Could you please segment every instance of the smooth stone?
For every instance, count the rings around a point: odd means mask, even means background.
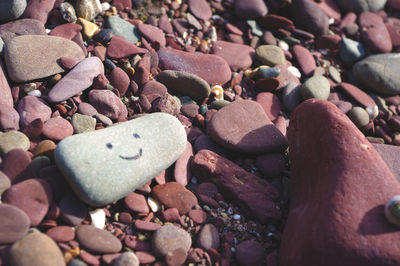
[[[204,211],[200,209],[196,210],[195,208],[195,210],[191,210],[188,214],[189,217],[197,224],[203,224],[207,219],[207,213]]]
[[[375,1],[367,0],[336,0],[336,2],[339,6],[342,9],[347,12],[353,12],[358,14],[365,11],[370,11],[375,12],[381,10],[385,5],[387,1],[388,0],[373,0]]]
[[[38,176],[40,170],[51,165],[51,161],[49,157],[48,156],[40,155],[32,159],[32,167],[34,175],[34,176]]]
[[[393,53],[386,54],[372,55],[357,63],[353,67],[352,72],[354,76],[361,84],[375,92],[386,95],[395,95],[400,93],[400,55]]]
[[[25,19],[20,19],[13,21],[0,25],[0,36],[3,40],[6,43],[13,38],[18,36],[21,35],[46,35],[45,27],[43,23],[35,19],[29,19],[23,18]]]
[[[115,120],[122,120],[126,119],[127,115],[127,108],[124,104],[116,94],[109,90],[91,90],[89,93],[89,101],[99,113],[104,115],[109,118]]]
[[[19,266],[29,266],[33,265],[50,266],[64,266],[66,265],[63,254],[55,242],[49,237],[46,234],[42,233],[36,229],[33,229],[25,235],[22,239],[14,243],[11,247],[9,251],[9,261],[10,265]]]
[[[244,19],[253,19],[265,16],[268,12],[268,10],[267,6],[263,0],[236,0],[234,3],[234,9],[235,13],[239,18]]]
[[[59,141],[67,137],[72,135],[74,133],[74,129],[69,121],[61,117],[53,117],[48,120],[48,121],[44,123],[43,128],[42,134],[47,138],[54,141]]]
[[[119,36],[113,36],[109,45],[107,48],[107,56],[113,59],[116,59],[127,58],[137,54],[143,54],[148,52],[148,50],[143,48],[141,48],[136,45],[129,42],[126,38]]]
[[[293,73],[289,71],[287,67],[285,66],[278,65],[277,68],[280,69],[280,73],[277,79],[279,82],[279,86],[275,89],[278,91],[282,89],[290,83],[300,84],[299,78],[296,77]]]
[[[80,23],[81,24],[83,28],[83,32],[82,32],[84,37],[88,39],[92,38],[95,34],[96,33],[100,30],[100,27],[96,24],[82,18],[78,18],[78,23]]]
[[[191,176],[190,164],[194,154],[193,152],[193,148],[189,141],[187,142],[185,150],[175,163],[174,170],[174,177],[175,181],[179,183],[184,186],[185,186],[190,182],[192,175]]]
[[[3,61],[0,57],[0,105],[12,108],[14,104],[13,103],[13,99],[10,86],[7,79],[5,65],[4,67]],[[1,36],[0,38],[1,40]]]
[[[120,68],[118,67],[117,67],[112,70],[109,80],[110,80],[110,84],[116,89],[118,90],[121,97],[124,96],[129,87],[130,83],[130,79],[127,73]]]
[[[250,46],[246,45],[233,43],[225,41],[217,41],[213,43],[212,50],[213,54],[217,55],[223,58],[229,65],[232,71],[244,70],[248,68],[252,65],[255,52],[254,48]]]
[[[400,9],[400,1],[398,0],[387,0],[387,6],[392,9],[396,11],[399,11]]]
[[[325,77],[320,75],[317,75],[312,77],[305,81],[301,87],[301,93],[304,100],[306,100],[312,98],[316,98],[324,100],[327,100],[329,96],[330,92],[330,85],[329,81]]]
[[[97,15],[101,12],[102,12],[102,9],[100,0],[77,0],[76,3],[76,12],[79,17],[84,19],[90,21],[94,20]]]
[[[163,30],[164,32],[168,34],[172,34],[173,32],[173,27],[167,15],[168,14],[164,14],[160,16],[158,23],[159,28]]]
[[[59,6],[60,14],[61,12],[61,17],[66,21],[70,23],[75,23],[77,20],[76,12],[74,7],[68,2],[64,2]]]
[[[172,70],[165,70],[156,76],[157,81],[165,85],[168,89],[171,94],[174,94],[188,96],[194,100],[198,101],[202,101],[210,95],[211,90],[209,84],[205,80],[198,76],[187,72]]]
[[[228,64],[224,59],[220,57],[215,55],[195,53],[184,52],[169,48],[163,48],[158,51],[159,60],[161,69],[166,70],[174,70],[188,72],[192,74],[196,75],[206,81],[210,84],[218,84],[223,85],[231,79],[231,72],[230,68]]]
[[[77,113],[75,113],[72,117],[71,123],[75,134],[78,134],[87,132],[94,131],[96,126],[96,119],[88,115],[84,115]]]
[[[36,19],[40,21],[44,24],[46,24],[48,17],[50,12],[54,7],[56,0],[29,0],[27,4],[27,6],[23,15],[24,18],[27,18]]]
[[[78,105],[78,112],[84,115],[93,116],[97,114],[97,110],[90,104],[85,102],[83,102]]]
[[[83,261],[79,259],[75,258],[76,259],[73,259],[66,265],[71,266],[88,266],[88,264]]]
[[[135,254],[136,253],[130,252],[124,252],[117,258],[112,261],[112,265],[115,266],[139,266],[140,264],[139,260]]]
[[[306,48],[300,45],[294,45],[292,48],[292,52],[298,63],[301,71],[304,75],[309,76],[313,73],[316,67],[316,63],[314,58],[310,51]]]
[[[26,151],[28,150],[30,146],[30,142],[27,136],[21,132],[13,130],[2,134],[0,134],[0,154],[3,155],[7,154],[10,151],[18,148]]]
[[[190,234],[184,230],[176,226],[168,224],[163,226],[153,233],[152,240],[152,248],[156,256],[160,257],[164,257],[170,252],[172,252],[177,249],[181,248],[188,252],[192,244],[192,240]]]
[[[268,92],[259,92],[256,97],[256,101],[260,104],[263,109],[265,113],[271,121],[275,121],[279,115],[281,111],[281,106],[280,102],[279,97],[272,93]]]
[[[238,152],[242,152],[248,154],[257,154],[283,150],[287,147],[287,142],[285,138],[277,128],[273,124],[267,116],[261,106],[256,102],[249,100],[242,100],[233,102],[221,109],[215,114],[214,114],[209,122],[208,127],[210,137],[216,142],[227,149]]]
[[[237,245],[236,250],[235,256],[238,263],[238,265],[243,265],[241,266],[250,265],[261,265],[263,264],[265,260],[266,254],[263,247],[260,243],[253,240],[246,240]]]
[[[81,61],[69,72],[60,80],[57,82],[47,95],[47,99],[51,102],[59,102],[64,101],[78,94],[91,86],[93,83],[94,78],[100,74],[104,74],[104,66],[101,60],[98,57],[94,56],[85,59]]]
[[[29,179],[13,185],[2,196],[2,201],[9,204],[14,206],[20,209],[26,213],[30,219],[32,226],[38,226],[45,216],[51,204],[53,199],[53,195],[52,190],[49,184],[45,181],[41,179]]]
[[[360,107],[356,106],[351,109],[351,110],[347,112],[347,114],[351,121],[359,128],[361,128],[365,126],[369,123],[370,119],[368,114],[366,110]]]
[[[1,196],[4,192],[5,191],[11,187],[11,182],[7,175],[5,174],[1,171],[0,172],[0,194]]]
[[[184,265],[185,262],[187,258],[187,253],[184,249],[180,248],[168,253],[167,254],[165,257],[165,261],[168,266],[183,265]]]
[[[60,215],[61,219],[66,223],[72,226],[74,226],[78,225],[87,217],[88,213],[88,208],[79,200],[78,200],[74,195],[70,194],[66,196],[59,202]]]
[[[279,259],[281,266],[296,265],[350,265],[396,265],[400,263],[399,245],[393,245],[400,236],[399,230],[385,219],[384,204],[400,190],[400,185],[382,159],[370,143],[345,114],[330,102],[313,99],[303,103],[292,114],[288,132],[291,167],[291,204],[289,214],[282,237]]]
[[[329,66],[328,69],[329,76],[333,81],[337,83],[341,83],[342,81],[340,72],[333,66]]]
[[[361,36],[364,44],[371,52],[376,53],[388,53],[392,51],[392,43],[390,35],[387,29],[381,16],[377,14],[370,12],[362,12],[358,17],[358,21],[359,23]]]
[[[71,40],[81,31],[82,31],[82,26],[78,24],[72,23],[65,23],[67,24],[62,24],[58,26],[57,26],[48,34],[51,36],[56,36],[65,38]]]
[[[217,100],[213,101],[210,105],[210,109],[213,109],[218,110],[228,105],[229,103],[230,105],[230,102],[226,100]]]
[[[105,230],[100,229],[90,225],[79,225],[76,230],[76,236],[79,243],[86,249],[91,252],[98,253],[114,253],[118,252],[122,249],[122,245],[118,238],[117,238],[109,232]]]
[[[145,197],[141,194],[140,194],[133,192],[129,194],[124,198],[124,202],[127,208],[132,211],[140,213],[148,213],[151,211],[150,210]]]
[[[346,63],[353,63],[361,59],[365,56],[365,51],[363,46],[362,43],[346,38],[342,38],[341,43],[340,49],[340,53],[339,54],[341,59]]]
[[[16,82],[24,82],[50,76],[59,73],[64,72],[64,69],[58,64],[57,60],[61,57],[69,57],[74,59],[77,61],[81,61],[84,57],[82,50],[76,43],[65,38],[52,36],[30,35],[23,35],[14,38],[7,43],[5,48],[4,55],[7,67],[8,73],[11,79]]]
[[[212,15],[212,11],[210,6],[208,2],[205,0],[189,0],[188,3],[189,8],[192,14],[199,19],[204,20],[206,21],[210,19]]]
[[[340,84],[340,88],[348,95],[362,106],[366,108],[368,107],[372,107],[376,106],[376,104],[374,100],[366,93],[362,90],[355,86],[349,83],[343,82]]]
[[[140,41],[140,34],[138,30],[134,25],[123,19],[117,16],[109,16],[107,20],[107,26],[111,29],[112,29],[115,34],[115,35],[120,36],[124,38],[130,43],[135,44]]]
[[[27,5],[27,4],[26,0],[4,0],[0,2],[0,21],[5,22],[17,19],[18,18],[23,14]]]
[[[52,158],[54,150],[55,150],[56,146],[56,145],[53,141],[49,140],[44,140],[40,142],[31,150],[31,151],[34,156],[45,156],[50,157]]]
[[[17,110],[20,116],[20,124],[23,128],[28,126],[37,119],[40,119],[43,123],[50,119],[52,111],[50,107],[41,99],[37,97],[27,95],[22,98],[18,103]]]
[[[0,130],[6,131],[11,130],[19,130],[19,123],[20,117],[18,113],[14,108],[7,105],[4,105],[0,103]]]
[[[301,89],[301,85],[296,83],[291,82],[283,88],[282,99],[283,104],[287,110],[291,112],[300,104],[302,100]]]
[[[6,204],[2,203],[4,204],[0,204],[0,217],[1,221],[0,228],[0,244],[10,244],[16,241],[21,239],[27,233],[30,226],[30,220],[28,216],[23,211],[18,208],[11,205]]]
[[[8,177],[12,184],[13,184],[35,177],[33,169],[31,164],[32,162],[30,155],[27,151],[19,148],[17,148],[9,151],[3,158],[1,169],[6,176]]]
[[[73,240],[75,237],[75,231],[73,227],[67,226],[62,226],[57,226],[49,229],[46,233],[46,235],[47,235],[57,242],[67,242]]]
[[[159,97],[163,97],[167,92],[167,87],[163,84],[155,80],[150,80],[143,85],[143,86],[140,94],[146,97],[150,103],[154,100]]]
[[[55,151],[55,159],[58,166],[77,195],[85,202],[90,205],[99,206],[105,205],[124,197],[147,182],[178,159],[185,149],[186,143],[186,133],[180,122],[175,118],[169,115],[161,113],[156,113],[144,116],[109,128],[72,136],[65,139],[59,143]],[[164,128],[160,132],[158,128]]]
[[[261,155],[257,157],[255,163],[258,168],[265,176],[270,177],[275,177],[279,175],[285,168],[285,159],[282,154],[278,153],[271,153],[267,154]]]
[[[211,248],[216,249],[218,249],[220,245],[219,233],[216,227],[212,224],[205,224],[200,230],[200,231],[197,236],[197,246],[207,251]]]
[[[327,15],[311,0],[294,0],[290,6],[290,11],[291,17],[296,26],[297,27],[318,36],[328,33],[329,23],[329,19]]]
[[[137,28],[139,31],[143,36],[144,37],[151,42],[158,42],[162,48],[163,47],[166,45],[166,40],[164,34],[162,30],[154,26],[147,24],[142,23],[138,25]]]
[[[281,48],[277,46],[271,45],[261,45],[256,48],[255,53],[258,60],[262,63],[266,65],[274,67],[274,66],[279,65],[286,65],[286,61],[285,56]]]
[[[155,186],[152,190],[152,194],[156,200],[157,200],[162,204],[169,208],[177,208],[180,214],[187,214],[194,206],[198,204],[198,200],[194,194],[179,183],[175,182],[168,182],[168,183]]]
[[[275,78],[279,76],[281,72],[281,70],[280,69],[276,67],[271,67],[266,66],[258,68],[257,73],[258,76],[262,79],[266,79]]]
[[[385,162],[386,164],[389,168],[396,179],[400,181],[400,169],[397,167],[399,158],[400,147],[398,146],[391,145],[385,144],[372,143],[373,146]]]

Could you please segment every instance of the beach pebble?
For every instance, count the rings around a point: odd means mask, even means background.
[[[185,186],[190,182],[192,175],[191,176],[190,164],[194,154],[193,153],[193,148],[190,142],[187,142],[185,150],[175,163],[174,170],[174,177],[175,181],[179,183],[184,186]]]
[[[109,90],[91,90],[89,93],[89,101],[99,113],[104,115],[109,118],[113,120],[122,120],[126,119],[127,115],[127,108],[116,94]]]
[[[365,92],[359,88],[349,83],[343,82],[340,84],[340,88],[348,95],[362,106],[365,108],[369,107],[373,107],[377,105],[376,104],[374,100]]]
[[[212,224],[205,224],[201,229],[197,236],[197,246],[205,250],[209,250],[210,248],[217,249],[219,248],[220,244],[219,234],[217,228]]]
[[[26,135],[19,131],[12,130],[2,134],[0,134],[0,154],[4,155],[8,153],[10,151],[18,148],[24,150],[28,150],[30,146],[30,143],[28,138]]]
[[[5,22],[17,19],[18,18],[23,14],[27,5],[27,4],[26,0],[4,0],[0,2],[0,21]]]
[[[196,210],[196,209],[189,211],[188,215],[195,223],[199,224],[203,224],[207,219],[207,213],[204,211],[200,209]]]
[[[27,232],[30,226],[30,220],[28,216],[23,211],[18,208],[8,204],[0,204],[0,216],[1,220],[0,229],[0,244],[10,244],[22,238]]]
[[[83,248],[87,249],[89,252],[100,253],[114,253],[118,252],[122,249],[122,245],[118,238],[114,236],[109,232],[105,230],[100,229],[90,225],[79,225],[76,230],[76,235],[77,241],[81,244]]]
[[[370,121],[369,116],[365,109],[364,109],[360,107],[356,106],[351,109],[351,110],[347,112],[347,114],[353,123],[359,128],[361,128],[367,125],[369,122]]]
[[[316,67],[316,64],[313,56],[309,50],[304,47],[300,45],[295,45],[292,47],[292,51],[299,65],[301,71],[304,75],[309,76],[313,73]]]
[[[316,98],[324,100],[327,100],[329,96],[330,92],[330,85],[329,81],[325,77],[320,75],[316,75],[306,80],[301,87],[301,93],[304,100],[306,100],[312,98]]]
[[[134,252],[124,252],[117,258],[113,260],[112,265],[115,266],[139,266],[139,260],[135,254]]]
[[[268,12],[268,9],[264,1],[260,0],[239,0],[235,1],[234,6],[235,13],[239,18],[244,19],[253,19],[265,16]]]
[[[363,46],[362,43],[346,38],[342,38],[341,42],[340,51],[340,58],[346,63],[353,63],[361,59],[365,56],[365,51]]]
[[[72,117],[71,123],[73,128],[74,133],[77,134],[93,131],[95,130],[96,123],[96,119],[92,117],[87,115],[83,115],[78,113],[75,113]]]
[[[321,8],[315,4],[313,0],[293,0],[292,4],[289,6],[290,10],[291,17],[295,25],[299,28],[318,36],[325,34],[328,32],[329,23],[329,19],[327,15],[323,12]]]
[[[210,19],[212,15],[212,11],[210,6],[208,2],[205,0],[189,0],[188,3],[189,8],[192,14],[198,18],[199,19],[204,20],[208,20]]]
[[[260,243],[253,240],[246,240],[237,245],[235,255],[239,265],[262,265],[265,260],[266,254],[263,247]]]
[[[229,65],[232,71],[244,70],[248,68],[252,65],[255,51],[251,46],[224,41],[215,41],[212,47],[213,54],[217,55],[225,59]]]
[[[19,122],[20,118],[18,113],[14,108],[7,105],[0,105],[0,129],[5,131],[8,130],[18,130],[19,128]]]
[[[72,227],[63,225],[59,226],[57,226],[49,229],[46,233],[46,235],[47,235],[57,242],[67,242],[73,240],[75,237],[75,231]]]
[[[31,157],[28,152],[20,148],[16,148],[9,151],[3,158],[1,168],[4,174],[8,177],[12,184],[15,184],[22,181],[35,177],[33,169],[31,165],[32,161]]]
[[[37,119],[40,119],[43,123],[50,119],[51,115],[51,108],[41,99],[34,96],[29,96],[29,95],[22,98],[18,103],[17,110],[20,116],[20,124],[23,128],[27,126]]]
[[[162,48],[163,47],[166,45],[166,40],[164,34],[162,30],[154,26],[147,24],[142,23],[138,25],[137,28],[139,31],[143,36],[144,37],[151,42],[158,42]]]
[[[30,0],[27,2],[27,6],[23,15],[24,18],[28,18],[35,19],[40,21],[44,24],[46,24],[50,11],[52,10],[56,1],[57,0],[49,0],[45,1],[39,0]]]
[[[85,219],[88,214],[88,208],[79,200],[74,196],[74,195],[70,194],[64,197],[63,197],[59,203],[60,215],[61,219],[66,223],[72,226],[74,226],[78,225]]]
[[[123,37],[116,35],[118,36],[113,36],[109,45],[107,48],[107,56],[113,59],[118,59],[131,57],[133,55],[139,54],[143,54],[148,52],[147,49],[141,48],[134,44],[129,42],[125,37]]]
[[[5,191],[11,187],[11,182],[7,175],[5,174],[1,171],[0,172],[0,194],[1,196],[4,192]]]
[[[76,3],[76,12],[79,17],[89,21],[94,20],[94,19],[102,10],[100,0],[77,0]]]
[[[74,131],[73,127],[69,121],[63,118],[59,117],[50,118],[50,119],[44,123],[43,128],[42,134],[47,138],[54,141],[59,141],[67,137],[72,135]]]
[[[134,25],[123,19],[118,16],[109,16],[107,20],[107,26],[113,31],[115,35],[123,37],[124,39],[130,43],[135,44],[139,41],[140,41],[140,34],[138,30]]]
[[[257,157],[255,163],[258,168],[265,176],[270,177],[274,177],[279,175],[285,168],[285,159],[282,154],[278,153],[269,153],[267,154],[261,155]]]
[[[384,7],[387,1],[388,0],[376,0],[372,1],[366,0],[336,0],[336,2],[339,6],[342,9],[347,12],[353,12],[358,14],[365,11],[370,11],[374,12],[378,11]]]
[[[179,248],[171,252],[168,252],[166,256],[165,257],[165,261],[168,266],[184,265],[185,262],[187,257],[187,251],[181,248]]]
[[[130,79],[127,73],[120,68],[118,67],[117,67],[112,70],[109,80],[110,80],[110,84],[116,89],[118,90],[121,97],[124,96],[127,91],[130,84]]]
[[[282,99],[283,104],[288,111],[292,111],[300,104],[302,100],[301,89],[302,85],[295,83],[291,82],[283,88]]]
[[[150,210],[145,197],[141,194],[140,194],[133,192],[129,194],[124,198],[124,202],[127,208],[132,211],[140,213],[149,213]]]
[[[261,92],[257,94],[256,98],[256,102],[260,104],[268,118],[272,121],[276,120],[279,115],[281,111],[281,106],[279,98],[275,94],[268,92]]]
[[[180,214],[187,214],[198,202],[196,196],[182,185],[176,182],[168,182],[168,183],[160,185],[155,186],[152,190],[152,194],[154,198],[167,207],[172,208],[177,208]]]
[[[285,65],[286,63],[285,55],[280,47],[273,45],[259,45],[255,51],[256,56],[259,61],[264,64],[270,66],[274,67],[276,65]]]
[[[153,233],[152,240],[152,248],[155,253],[157,257],[162,257],[166,256],[170,252],[172,252],[177,249],[181,248],[187,252],[188,252],[192,244],[192,240],[190,234],[184,230],[176,226],[172,225],[164,225]]]
[[[371,52],[376,53],[388,53],[392,51],[392,43],[390,35],[387,29],[381,16],[371,12],[362,12],[358,18],[362,40],[365,45]]]

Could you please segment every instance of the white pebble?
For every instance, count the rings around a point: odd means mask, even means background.
[[[329,21],[329,25],[334,24],[335,20],[334,18],[330,18]]]
[[[149,206],[153,213],[154,212],[158,212],[160,209],[160,205],[156,200],[151,197],[148,197],[147,202]]]
[[[242,217],[238,214],[234,214],[233,217],[234,220],[238,220]]]
[[[31,91],[30,91],[26,94],[28,95],[37,97],[41,97],[42,95],[42,94],[40,90],[33,90]]]
[[[379,110],[377,105],[376,105],[372,107],[367,107],[366,110],[371,120],[375,119],[378,115],[379,114]]]
[[[108,2],[104,2],[101,4],[102,10],[102,11],[106,11],[110,9],[111,7],[111,6]]]
[[[301,74],[299,70],[297,70],[299,69],[293,66],[290,66],[287,68],[289,72],[293,74],[295,77],[300,78],[301,78]]]
[[[45,31],[47,35],[48,34],[51,32],[51,29],[47,29],[46,27]]]
[[[278,46],[282,49],[286,51],[290,50],[289,49],[289,45],[284,41],[279,41]]]
[[[224,90],[223,90],[222,86],[218,85],[214,85],[211,89],[211,93],[214,93],[215,94],[215,98],[218,100],[222,100],[224,99],[223,94]]]
[[[91,219],[92,223],[91,224],[96,227],[100,229],[102,229],[105,227],[106,215],[103,209],[97,209],[89,212]]]

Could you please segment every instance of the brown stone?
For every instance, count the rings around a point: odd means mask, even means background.
[[[194,194],[179,183],[175,182],[169,182],[162,185],[158,185],[153,188],[152,193],[155,198],[167,207],[173,208],[173,207],[177,208],[180,214],[185,214],[189,212],[193,207],[198,204],[197,198]]]

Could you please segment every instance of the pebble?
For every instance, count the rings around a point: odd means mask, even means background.
[[[27,233],[30,226],[30,220],[28,216],[23,211],[18,208],[8,204],[0,204],[0,215],[1,219],[0,232],[0,244],[10,244],[16,241],[21,239]]]
[[[212,11],[210,6],[206,0],[189,0],[188,3],[189,8],[192,14],[198,18],[199,19],[206,21],[210,19],[212,15]]]
[[[42,140],[44,141],[39,142],[31,151],[35,157],[38,156],[45,156],[52,157],[53,155],[53,153],[56,147],[56,145],[53,141],[49,140]]]
[[[267,79],[274,78],[278,77],[280,75],[281,71],[279,68],[275,67],[274,67],[263,66],[259,67],[257,71],[257,75],[261,78]]]
[[[34,176],[38,176],[40,170],[51,165],[51,161],[49,157],[45,156],[37,156],[33,158],[31,163],[33,164],[31,165],[33,170]]]
[[[131,57],[132,55],[141,54],[147,53],[147,49],[141,48],[136,45],[129,42],[126,38],[119,36],[113,36],[109,45],[107,48],[107,56],[113,59],[118,59]]]
[[[7,80],[6,74],[6,70],[2,60],[0,57],[0,105],[5,107],[5,108],[9,107],[8,109],[13,107],[13,98],[11,93],[11,89]],[[0,38],[1,40],[1,36]]]
[[[97,15],[102,11],[100,0],[77,0],[76,3],[76,12],[79,17],[84,19],[90,21],[94,20]]]
[[[341,42],[340,51],[340,58],[346,63],[353,63],[361,59],[365,56],[365,51],[363,46],[362,43],[346,38],[342,38]]]
[[[49,12],[53,9],[55,2],[55,0],[49,0],[45,1],[39,0],[30,0],[27,2],[27,6],[23,15],[24,18],[28,18],[35,19],[40,21],[44,24],[46,24],[49,14]]]
[[[11,187],[11,182],[7,175],[5,174],[1,171],[0,172],[0,194],[1,196],[4,192],[5,191]]]
[[[46,233],[46,235],[47,235],[57,242],[67,242],[73,240],[75,237],[75,231],[73,227],[67,226],[61,225],[63,226],[57,226],[49,229]]]
[[[218,84],[222,85],[231,79],[231,72],[230,68],[228,64],[224,59],[220,57],[215,55],[194,53],[184,52],[169,48],[163,48],[158,51],[158,55],[161,69],[166,70],[174,70],[187,72],[196,75],[204,80],[210,84]]]
[[[38,98],[34,96],[25,96],[18,102],[17,110],[20,116],[20,124],[22,127],[26,127],[30,125],[34,121],[39,118],[43,123],[50,119],[51,113],[51,108],[43,100]]]
[[[203,224],[207,219],[207,213],[204,211],[200,209],[196,209],[189,211],[188,215],[195,223],[199,224]]]
[[[96,110],[100,113],[113,120],[122,120],[126,119],[127,115],[127,108],[116,94],[109,90],[91,90],[88,95],[90,104],[93,105]]]
[[[16,82],[24,82],[46,77],[59,73],[64,72],[64,70],[58,63],[58,59],[61,57],[69,57],[74,59],[77,61],[81,61],[84,57],[82,50],[76,43],[65,38],[53,36],[29,35],[23,35],[14,38],[7,43],[4,51],[4,55],[7,67],[8,73],[11,79]],[[43,58],[43,54],[47,55]]]
[[[287,110],[291,112],[300,104],[302,100],[301,89],[302,85],[295,83],[291,82],[285,86],[283,90],[282,96],[282,100],[283,104]]]
[[[162,257],[166,256],[170,252],[172,252],[177,249],[182,248],[186,252],[188,252],[192,244],[192,240],[190,234],[184,230],[176,226],[172,225],[164,225],[153,233],[152,240],[152,248],[155,253],[157,257]]]
[[[97,110],[90,104],[86,102],[83,102],[78,105],[78,112],[84,115],[86,115],[91,116],[91,117],[96,115],[97,114]]]
[[[51,36],[56,36],[65,38],[71,40],[82,30],[82,26],[78,24],[70,23],[66,23],[68,24],[62,24],[58,26],[57,26],[48,34]]]
[[[79,225],[76,229],[76,236],[77,240],[83,248],[87,249],[89,252],[100,253],[114,253],[118,252],[122,249],[122,245],[118,238],[117,238],[109,232],[105,230],[100,229],[90,225]]]
[[[285,168],[285,158],[279,153],[271,153],[267,154],[261,155],[257,157],[255,163],[258,168],[265,176],[270,177],[275,177],[279,175]]]
[[[9,261],[10,265],[19,266],[29,266],[33,265],[50,266],[65,266],[64,256],[59,248],[55,242],[49,237],[45,234],[35,229],[32,229],[20,240],[16,242],[10,247],[9,253]]]
[[[175,181],[179,183],[184,186],[185,186],[189,183],[192,176],[191,174],[190,165],[192,159],[194,154],[193,152],[193,148],[190,142],[188,142],[187,141],[185,150],[177,160],[175,163],[174,170],[174,177]]]
[[[168,182],[168,183],[160,185],[155,186],[152,190],[152,194],[154,198],[167,207],[172,208],[177,208],[180,214],[187,214],[194,206],[198,204],[197,198],[194,194],[179,183],[175,182]]]
[[[97,228],[102,229],[105,227],[106,221],[106,214],[104,210],[100,208],[89,212],[89,213],[91,220],[91,225]]]
[[[358,103],[364,108],[377,106],[374,100],[365,92],[357,87],[349,83],[344,82],[340,84],[340,88],[348,95],[354,100]]]
[[[275,151],[280,151],[286,149],[286,139],[268,118],[263,109],[258,103],[248,100],[242,100],[233,102],[221,109],[215,114],[213,116],[209,122],[208,127],[210,137],[216,142],[227,149],[248,154],[257,154]]]
[[[369,122],[370,121],[369,116],[365,109],[361,108],[362,107],[355,106],[348,112],[347,113],[347,114],[353,123],[359,128],[361,128],[367,125]]]
[[[316,98],[324,100],[327,100],[329,96],[330,92],[330,85],[329,81],[325,77],[320,75],[316,75],[306,80],[301,87],[301,93],[304,100],[306,100],[312,98]]]
[[[2,170],[7,176],[13,185],[24,180],[30,179],[35,177],[31,163],[32,161],[30,156],[28,152],[20,148],[16,148],[9,151],[3,158],[2,166]]]
[[[389,53],[387,54],[372,55],[357,63],[353,67],[352,72],[355,78],[364,86],[370,89],[375,92],[382,94],[389,95],[394,95],[399,94],[400,90],[400,77],[399,68],[400,64],[399,55],[394,53]]]
[[[233,43],[225,41],[217,41],[213,43],[212,50],[213,54],[217,55],[223,58],[229,65],[232,71],[237,72],[235,71],[244,70],[248,68],[252,65],[255,52],[254,48],[250,46],[246,45]]]
[[[261,265],[265,262],[266,254],[263,247],[260,243],[253,240],[246,240],[237,245],[235,255],[239,265]]]
[[[118,67],[117,67],[112,70],[109,80],[110,80],[110,84],[116,89],[118,90],[121,97],[124,96],[127,91],[130,84],[130,79],[127,73],[120,68]]]
[[[387,29],[381,16],[371,12],[362,12],[358,18],[359,25],[361,30],[360,31],[363,42],[368,50],[374,53],[388,53],[392,51],[392,43],[390,35]]]
[[[268,92],[261,92],[257,94],[256,98],[256,102],[260,104],[263,109],[265,113],[271,121],[275,121],[279,115],[281,111],[281,107],[279,98],[275,94]]]
[[[186,147],[186,133],[178,120],[170,115],[160,113],[148,115],[105,129],[72,136],[63,140],[59,143],[55,152],[56,163],[63,172],[73,189],[82,200],[90,205],[99,206],[107,204],[124,197],[135,189],[140,187],[158,173],[165,169],[178,159]],[[163,128],[162,133],[154,129]],[[111,186],[114,190],[108,190]]]
[[[75,23],[77,20],[76,12],[74,7],[69,3],[67,2],[63,2],[60,6],[60,11],[62,18],[66,21],[70,23]]]
[[[99,75],[104,73],[104,68],[103,64],[99,58],[94,56],[85,59],[81,61],[69,72],[60,80],[56,84],[50,91],[48,94],[48,100],[51,102],[59,102],[64,101],[71,97],[78,94],[88,88],[93,84],[93,79]]]
[[[1,39],[5,42],[7,42],[13,38],[20,35],[46,35],[45,27],[43,23],[35,19],[31,19],[23,18],[24,19],[20,19],[6,23],[0,25],[0,35]]]
[[[135,44],[140,41],[140,34],[138,30],[134,25],[123,19],[117,16],[109,16],[107,20],[107,26],[113,31],[115,35],[123,37],[124,39],[130,43]]]
[[[255,53],[258,60],[263,64],[273,67],[277,65],[286,65],[286,61],[285,56],[281,48],[277,46],[271,45],[261,45],[256,48]]]
[[[329,23],[329,19],[327,15],[311,0],[294,0],[290,7],[290,13],[294,23],[297,27],[318,36],[328,33]]]
[[[150,210],[145,197],[141,194],[140,194],[133,192],[129,194],[124,198],[124,202],[127,208],[132,211],[140,213],[148,213],[151,211]]]
[[[358,14],[365,11],[370,11],[374,12],[378,11],[384,7],[387,1],[388,0],[377,0],[373,1],[363,0],[349,0],[351,1],[345,0],[336,0],[336,2],[339,6],[339,7],[347,12],[353,12]]]
[[[292,47],[292,51],[299,65],[301,71],[304,75],[308,76],[312,75],[316,67],[316,64],[313,56],[310,51],[306,48],[300,45],[295,45]]]
[[[14,108],[9,106],[5,104],[0,104],[0,129],[4,131],[11,130],[19,130],[19,122],[20,118],[18,113]]]
[[[66,223],[72,226],[74,226],[78,225],[87,217],[88,213],[88,208],[79,200],[78,200],[74,195],[70,194],[62,198],[62,199],[59,203],[60,215],[61,219]]]
[[[78,18],[78,23],[80,23],[81,24],[83,28],[83,32],[82,32],[84,37],[88,39],[92,38],[100,29],[100,27],[96,24],[82,18]]]
[[[212,224],[205,224],[201,229],[197,236],[197,246],[207,251],[211,248],[216,249],[218,249],[220,245],[219,233],[216,227]]]
[[[26,0],[5,0],[0,3],[0,21],[5,22],[14,20],[18,18],[22,15],[26,8],[27,4]]]
[[[166,256],[165,257],[165,261],[168,266],[184,265],[185,262],[187,258],[187,253],[184,249],[180,248],[177,249],[171,252],[168,252]]]
[[[73,128],[74,133],[77,134],[93,131],[95,130],[96,123],[96,119],[88,115],[84,115],[77,113],[75,113],[72,117],[71,123]]]
[[[113,260],[112,265],[115,266],[139,266],[139,260],[135,254],[134,252],[124,252],[117,258]]]
[[[211,90],[209,84],[203,79],[197,75],[182,71],[170,70],[165,70],[156,76],[157,81],[161,83],[167,87],[169,91],[173,94],[188,96],[192,99],[198,101],[202,101],[210,95]]]
[[[235,13],[239,18],[244,19],[253,19],[265,16],[268,12],[268,9],[264,1],[260,0],[238,0],[234,2],[234,9]]]
[[[54,141],[59,141],[67,137],[73,135],[74,131],[73,127],[69,121],[63,118],[59,117],[53,117],[44,123],[43,128],[42,134],[47,138]]]
[[[19,131],[17,131],[13,130],[2,134],[0,134],[0,154],[3,155],[7,154],[10,151],[18,148],[24,150],[28,150],[30,146],[30,143],[28,138],[26,135]]]
[[[27,214],[30,219],[32,226],[38,226],[45,216],[49,208],[53,198],[53,194],[50,185],[45,181],[41,179],[29,179],[13,185],[2,196],[2,201],[11,205],[17,207],[22,210]]]
[[[333,81],[337,83],[341,83],[342,81],[340,72],[333,66],[329,66],[328,69],[329,76]]]
[[[139,31],[143,36],[144,37],[151,42],[158,42],[161,47],[164,47],[166,44],[166,40],[164,34],[162,30],[154,26],[147,24],[142,23],[138,25],[137,28]]]

